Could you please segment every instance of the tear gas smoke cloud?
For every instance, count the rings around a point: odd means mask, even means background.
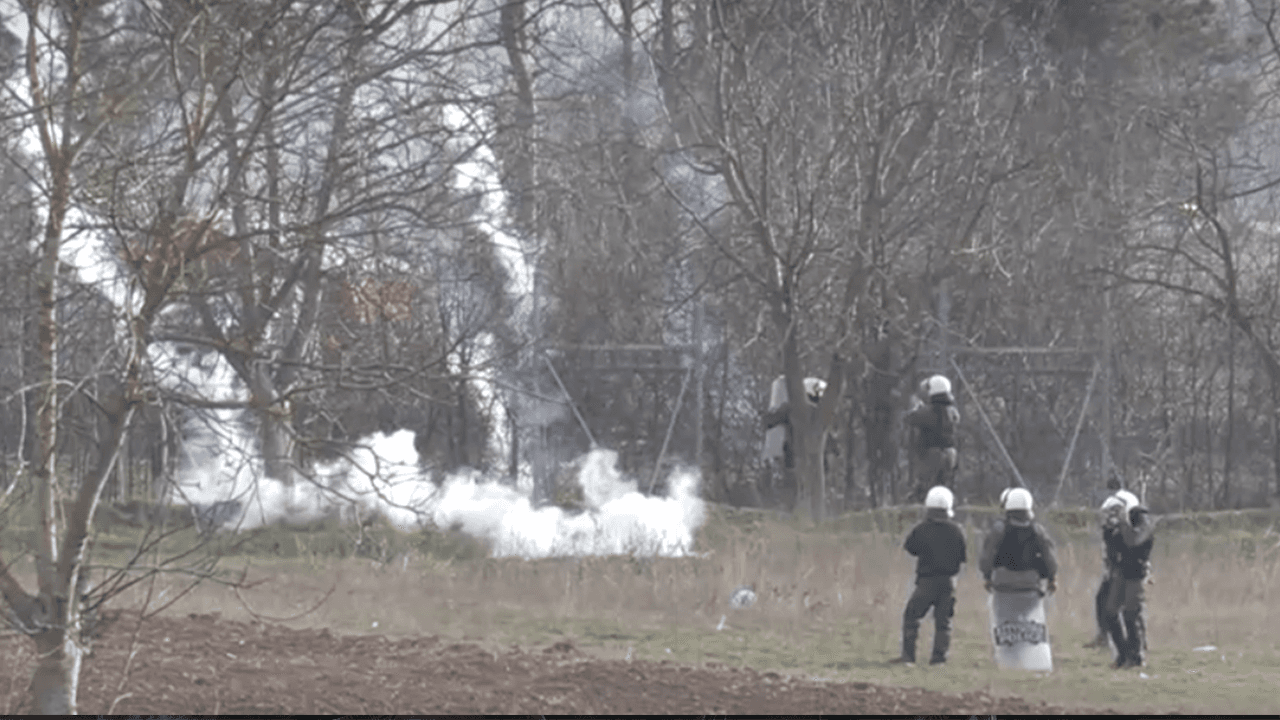
[[[264,476],[262,464],[241,412],[215,411],[187,423],[183,463],[177,489],[178,499],[197,508],[204,521],[226,528],[247,529],[277,522],[304,523],[337,513],[346,518],[378,513],[403,530],[412,530],[428,522],[444,528],[459,526],[464,532],[489,542],[495,555],[528,557],[624,554],[675,556],[689,553],[704,514],[696,471],[678,470],[668,477],[666,497],[646,496],[616,469],[616,452],[595,449],[577,462],[586,507],[578,513],[554,506],[534,507],[524,472],[516,489],[476,472],[455,473],[438,488],[421,471],[411,431],[371,437],[344,460],[318,467],[313,475],[288,484]],[[508,291],[516,303],[511,327],[523,327],[534,314],[533,256],[538,246],[526,247],[519,236],[508,234],[507,196],[495,170],[497,163],[490,148],[480,140],[488,131],[460,107],[446,107],[446,119],[464,139],[470,155],[456,167],[456,188],[483,198],[474,218],[479,229],[488,234],[509,275]],[[201,394],[237,398],[239,385],[223,361],[195,368],[196,354],[185,357],[165,357],[175,382],[193,385]],[[564,415],[562,405],[520,397],[523,423],[546,424]],[[480,337],[472,351],[481,362],[490,355],[491,338]],[[508,440],[500,423],[494,444],[499,456],[506,454]],[[476,383],[478,397],[492,398],[492,387]]]
[[[553,506],[533,508],[528,497],[502,484],[478,482],[474,476],[452,478],[445,483],[441,498],[430,506],[430,514],[438,526],[450,527],[459,523],[464,532],[491,541],[496,556],[540,557],[627,554],[677,556],[692,552],[694,533],[704,518],[703,504],[697,493],[698,477],[691,471],[677,471],[669,478],[666,498],[641,495],[634,481],[624,479],[616,468],[616,452],[598,449],[585,456],[578,476],[587,509],[575,514]]]
[[[457,473],[437,487],[421,473],[411,431],[374,435],[345,460],[319,466],[312,477],[298,480],[291,486],[261,475],[261,462],[248,453],[229,452],[229,444],[247,444],[247,438],[196,431],[188,440],[190,461],[179,477],[178,496],[229,528],[246,529],[277,522],[302,523],[337,514],[348,517],[378,513],[402,530],[411,531],[429,522],[444,528],[459,527],[464,533],[488,541],[494,555],[530,558],[623,554],[679,556],[692,552],[694,534],[704,519],[704,505],[698,494],[697,472],[677,469],[668,479],[666,497],[646,496],[616,469],[617,453],[602,449],[593,450],[577,462],[585,508],[577,513],[554,506],[534,507],[528,494],[474,471]],[[235,424],[223,422],[216,426],[224,431]],[[245,459],[234,464],[226,460],[237,456]]]

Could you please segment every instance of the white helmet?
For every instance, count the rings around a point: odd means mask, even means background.
[[[948,517],[954,517],[953,507],[954,499],[953,493],[947,488],[939,485],[931,488],[928,492],[923,505],[927,508],[943,509],[947,511]]]
[[[1105,499],[1101,506],[1100,510],[1104,512],[1110,511],[1114,508],[1121,508],[1125,506],[1125,500],[1118,496],[1118,494],[1112,494]]]
[[[925,380],[926,394],[927,397],[932,397],[936,395],[950,395],[951,391],[951,383],[944,375],[934,375]]]
[[[1003,509],[1007,510],[1024,510],[1031,511],[1033,508],[1033,499],[1031,493],[1027,490],[1023,488],[1008,488],[1002,495],[1002,501]]]
[[[826,388],[827,384],[825,381],[818,378],[808,377],[803,382],[806,394],[812,402],[819,402]]]
[[[1130,510],[1140,504],[1139,500],[1132,492],[1125,490],[1119,490],[1105,498],[1100,510],[1107,511],[1114,508],[1121,507],[1126,510]]]
[[[1126,490],[1119,490],[1113,495],[1124,503],[1125,509],[1127,511],[1139,506],[1141,504],[1139,498],[1131,492]]]

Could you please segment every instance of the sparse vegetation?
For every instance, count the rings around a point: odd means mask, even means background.
[[[771,513],[714,506],[699,534],[697,556],[679,559],[630,557],[549,559],[536,561],[486,557],[482,545],[456,532],[435,530],[406,536],[389,528],[365,531],[386,549],[375,557],[351,551],[352,529],[323,524],[301,531],[259,530],[223,566],[238,574],[251,561],[250,577],[264,582],[240,593],[256,612],[281,618],[313,606],[331,588],[337,588],[319,609],[287,624],[351,633],[434,634],[499,646],[543,646],[567,639],[596,655],[743,666],[839,681],[867,681],[955,692],[982,689],[1070,706],[1109,707],[1125,712],[1157,711],[1262,713],[1275,711],[1274,687],[1280,684],[1280,641],[1274,601],[1280,594],[1280,534],[1261,516],[1206,515],[1178,519],[1160,533],[1155,558],[1155,583],[1149,590],[1150,664],[1141,672],[1108,670],[1108,654],[1080,647],[1093,633],[1092,601],[1102,565],[1088,510],[1049,512],[1042,517],[1062,547],[1060,588],[1049,604],[1056,670],[1048,676],[996,672],[989,658],[985,597],[971,564],[961,577],[952,660],[946,668],[903,668],[884,665],[897,649],[902,608],[912,581],[913,562],[898,546],[919,512],[911,507],[845,515],[817,528]],[[178,601],[168,613],[219,612],[230,619],[248,619],[248,611],[231,590],[209,582]],[[960,512],[974,552],[991,509],[971,508]],[[727,601],[734,587],[754,583],[759,599],[750,609],[732,610]],[[176,578],[157,583],[153,603],[180,589]],[[926,621],[922,642],[928,642],[931,625]]]

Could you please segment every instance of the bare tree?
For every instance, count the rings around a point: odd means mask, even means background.
[[[39,189],[45,215],[38,242],[40,259],[35,282],[36,369],[38,393],[32,473],[39,519],[36,543],[36,593],[29,593],[4,565],[0,565],[0,588],[14,622],[35,641],[39,659],[30,686],[34,710],[65,715],[76,711],[76,686],[83,654],[81,588],[90,523],[136,408],[145,399],[146,334],[177,275],[172,267],[158,274],[126,308],[118,392],[98,403],[110,421],[110,437],[96,465],[79,478],[66,477],[58,459],[58,435],[65,398],[58,363],[63,323],[58,310],[63,300],[62,273],[70,212],[85,198],[86,160],[110,123],[125,114],[138,89],[154,81],[165,65],[153,46],[120,44],[98,32],[106,7],[97,3],[50,5],[33,1],[22,5],[25,23],[25,74],[5,87],[25,107],[28,126],[39,139],[40,154],[26,174]],[[114,52],[113,70],[130,70],[89,77],[89,62],[105,58]]]
[[[470,230],[466,213],[475,201],[454,191],[453,171],[476,147],[446,120],[448,108],[472,102],[477,94],[462,80],[460,54],[493,41],[470,41],[461,32],[474,18],[469,6],[444,11],[438,2],[393,2],[362,10],[342,3],[302,8],[280,3],[226,18],[218,49],[225,66],[193,65],[215,82],[226,77],[227,99],[210,112],[226,165],[236,182],[220,229],[233,249],[182,298],[182,311],[158,338],[216,351],[234,371],[247,397],[229,402],[256,416],[265,475],[292,485],[325,441],[351,435],[325,406],[324,396],[338,386],[375,393],[448,374],[446,359],[495,323],[500,311],[443,329],[449,341],[435,342],[448,317],[435,305],[453,279],[421,270],[441,266],[433,257],[465,257],[464,248],[485,240]],[[361,326],[377,320],[383,331],[381,346],[356,342]],[[343,297],[364,309],[333,312]],[[392,343],[391,327],[414,330]],[[195,406],[210,406],[209,398],[182,398]],[[492,279],[491,264],[480,272]]]
[[[1155,47],[1164,68],[1139,67],[1149,73],[1165,72],[1163,84],[1155,85],[1140,121],[1150,173],[1135,179],[1124,200],[1123,243],[1101,268],[1147,317],[1178,307],[1203,331],[1215,332],[1214,351],[1194,354],[1203,362],[1175,375],[1175,383],[1192,391],[1190,404],[1178,392],[1163,396],[1168,437],[1175,433],[1191,442],[1179,444],[1180,452],[1198,467],[1184,467],[1186,497],[1195,504],[1201,496],[1211,505],[1231,504],[1243,489],[1234,483],[1241,444],[1249,436],[1240,414],[1258,415],[1273,434],[1274,406],[1258,408],[1237,404],[1239,379],[1246,375],[1237,356],[1237,336],[1251,348],[1274,399],[1280,378],[1280,349],[1271,320],[1277,307],[1273,281],[1276,265],[1271,240],[1274,233],[1276,168],[1272,138],[1276,121],[1271,105],[1279,46],[1275,42],[1275,7],[1259,1],[1239,18],[1197,7],[1161,16],[1166,36],[1183,40],[1176,58],[1167,47]],[[1210,427],[1221,422],[1221,467],[1212,463],[1215,441],[1196,441],[1193,427]],[[1204,47],[1210,62],[1186,67],[1179,61],[1189,42]],[[1197,445],[1209,454],[1202,463],[1184,453]],[[1280,464],[1272,460],[1275,494],[1280,492]],[[1216,329],[1199,325],[1205,317],[1219,321]]]
[[[37,592],[28,592],[5,564],[0,565],[0,586],[12,621],[36,643],[39,659],[31,683],[32,708],[43,713],[73,713],[76,709],[76,684],[84,651],[86,602],[100,603],[136,581],[129,576],[143,555],[137,553],[99,587],[86,588],[89,531],[104,488],[139,407],[156,399],[150,348],[154,331],[176,297],[197,284],[235,248],[218,226],[219,211],[239,187],[248,166],[234,161],[215,129],[239,71],[235,57],[222,56],[216,6],[188,13],[125,3],[24,4],[26,71],[6,79],[7,99],[22,107],[25,126],[40,142],[37,156],[13,154],[39,195],[43,213],[35,291],[37,401],[31,471],[40,523],[35,544]],[[116,352],[106,352],[97,372],[110,378],[90,401],[107,428],[94,464],[74,477],[59,460],[60,428],[76,419],[62,417],[69,406],[68,385],[83,395],[85,378],[66,377],[61,367],[62,339],[72,319],[62,309],[67,301],[66,255],[69,239],[78,234],[106,250],[97,264],[101,294],[115,305]],[[112,23],[119,32],[101,31]],[[155,547],[155,536],[142,546]]]
[[[827,492],[820,459],[846,373],[838,361],[816,372],[810,347],[826,347],[848,358],[862,409],[871,487],[890,488],[897,468],[895,391],[922,318],[933,310],[931,286],[954,270],[954,256],[967,242],[992,188],[1015,170],[1000,141],[1012,106],[983,81],[981,49],[1000,14],[981,7],[893,3],[844,4],[812,2],[786,5],[704,3],[697,7],[706,14],[709,38],[697,78],[684,80],[681,106],[697,132],[682,144],[695,169],[715,172],[735,222],[703,223],[709,245],[761,294],[791,397],[802,397],[801,379],[807,374],[826,375],[832,384],[816,416],[791,418],[797,477],[810,514],[823,516]]]

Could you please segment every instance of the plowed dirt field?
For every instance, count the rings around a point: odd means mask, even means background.
[[[274,624],[232,622],[211,614],[156,618],[139,625],[134,618],[122,617],[107,627],[84,666],[79,694],[80,713],[153,714],[601,714],[952,714],[1009,715],[1096,712],[1080,708],[1064,709],[1018,698],[996,697],[980,692],[957,695],[857,682],[824,682],[747,669],[717,666],[685,667],[666,662],[612,660],[592,657],[566,641],[542,648],[490,648],[431,637],[395,638],[377,635],[340,635],[313,629],[297,630]],[[18,643],[31,643],[12,636],[0,639],[0,654],[14,662]],[[10,699],[19,701],[22,689],[10,678]],[[19,714],[25,709],[19,704],[8,710]]]

